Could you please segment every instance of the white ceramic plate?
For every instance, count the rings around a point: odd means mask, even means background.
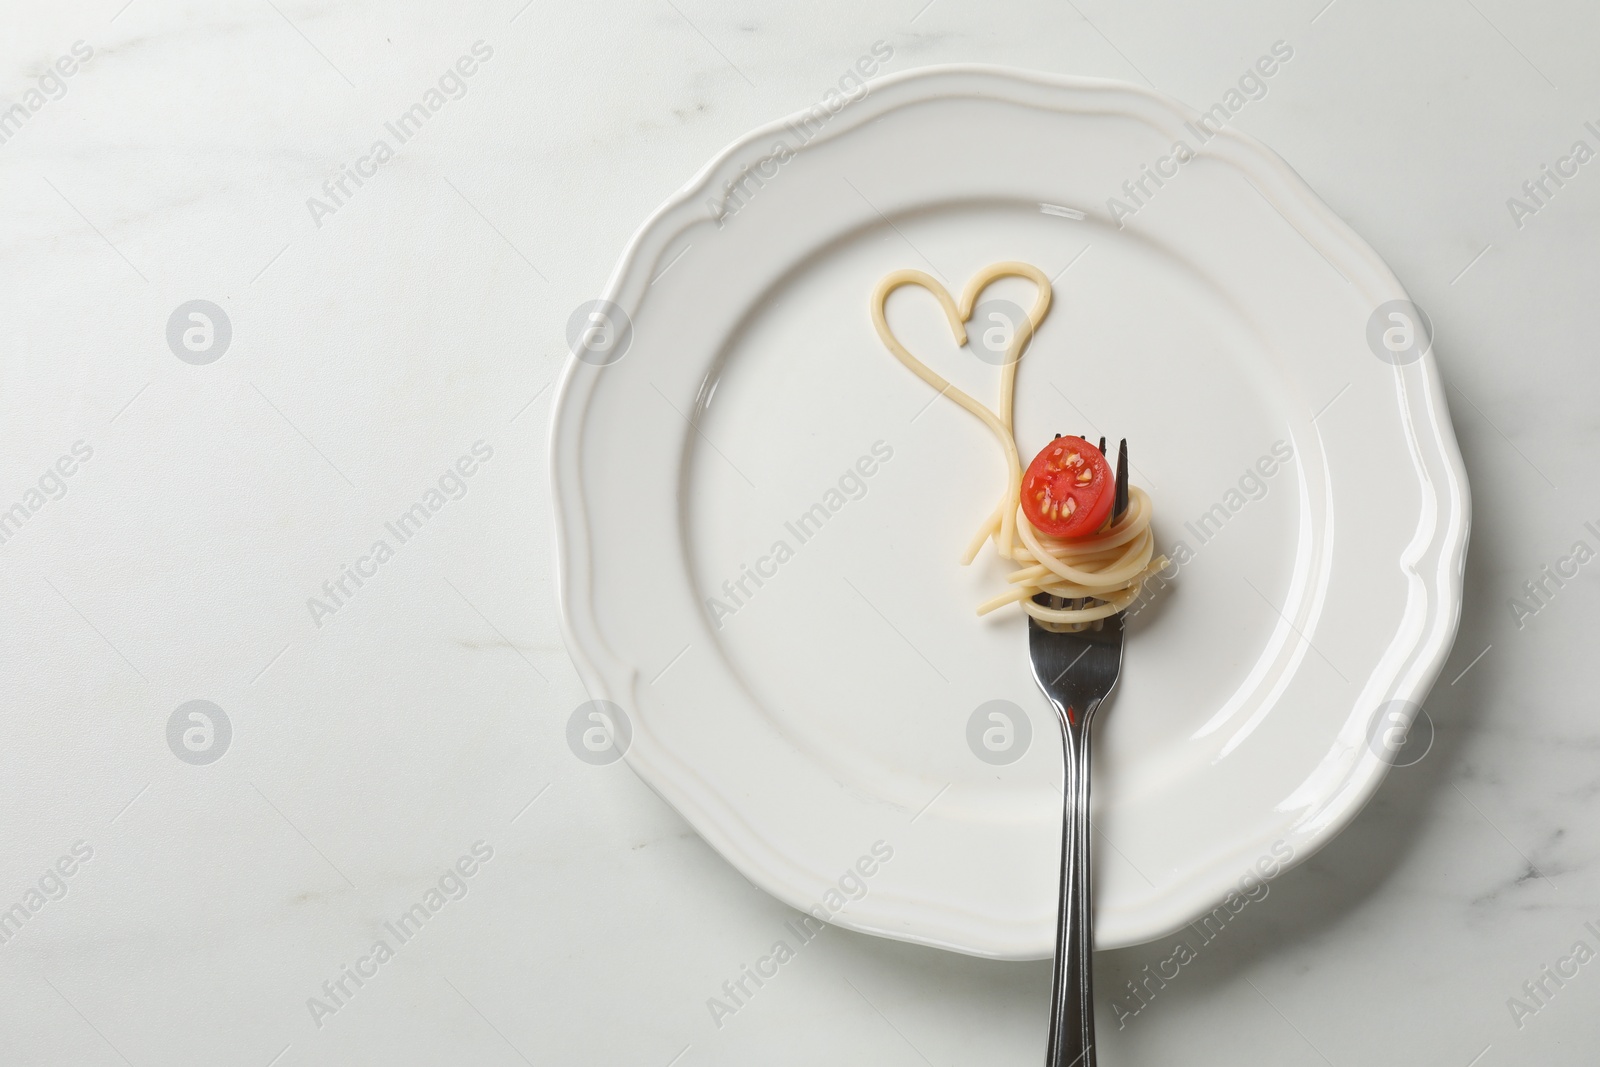
[[[966,569],[956,557],[1000,491],[1001,457],[985,429],[894,362],[870,327],[867,297],[882,274],[906,266],[939,273],[956,292],[978,267],[1002,258],[1031,261],[1055,277],[1055,305],[1020,367],[1016,423],[1027,454],[1056,431],[1130,438],[1136,480],[1154,496],[1158,544],[1188,561],[1130,623],[1121,688],[1100,719],[1094,787],[1100,947],[1151,940],[1205,914],[1252,876],[1305,858],[1352,820],[1388,766],[1369,737],[1426,696],[1455,635],[1467,528],[1467,488],[1434,363],[1422,340],[1392,359],[1378,359],[1369,332],[1404,348],[1404,323],[1374,312],[1405,294],[1386,266],[1269,149],[1230,131],[1201,140],[1184,106],[1131,85],[960,66],[889,77],[836,115],[797,116],[741,138],[647,221],[626,251],[605,295],[632,321],[625,350],[594,334],[597,362],[571,360],[560,387],[552,446],[563,611],[569,648],[591,696],[620,704],[632,722],[627,762],[743,874],[781,899],[857,930],[998,958],[1043,958],[1053,951],[1061,809],[1059,735],[1029,675],[1021,614],[977,619],[973,606],[999,589],[1006,569],[987,552]],[[992,403],[996,368],[955,347],[930,297],[904,289],[889,304],[899,336],[959,385]],[[978,758],[968,736],[975,710],[996,699],[1021,708],[1003,764]],[[1149,167],[1170,174],[1124,219],[1107,203]],[[846,875],[877,841],[893,858]],[[1027,286],[1003,281],[990,294],[1023,302]],[[1181,166],[1169,156],[1179,140],[1200,153]]]

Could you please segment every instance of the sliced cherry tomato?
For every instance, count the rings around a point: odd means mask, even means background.
[[[1105,458],[1097,447],[1079,437],[1061,436],[1048,443],[1031,462],[1024,475],[1020,497],[1025,515],[1037,529],[1054,537],[1068,539],[1090,535],[1100,528],[1110,514],[1115,498],[1114,478]]]

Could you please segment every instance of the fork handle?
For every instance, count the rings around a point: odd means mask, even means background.
[[[1092,929],[1089,802],[1090,768],[1089,725],[1094,707],[1077,713],[1078,726],[1064,712],[1060,715],[1064,758],[1064,796],[1060,891],[1050,1028],[1046,1067],[1095,1067],[1092,968]]]

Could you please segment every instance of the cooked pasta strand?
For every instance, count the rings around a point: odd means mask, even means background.
[[[999,557],[1024,565],[1006,577],[1011,588],[977,607],[979,616],[1014,603],[1050,629],[1078,629],[1124,610],[1137,599],[1144,580],[1167,565],[1166,558],[1157,554],[1150,525],[1153,507],[1144,490],[1130,486],[1129,505],[1120,518],[1088,537],[1067,541],[1052,537],[1035,528],[1018,504],[1023,472],[1013,424],[1016,368],[1022,353],[1051,306],[1051,280],[1035,266],[1015,261],[1001,261],[983,268],[970,280],[958,303],[936,279],[919,270],[899,270],[881,279],[871,298],[871,315],[878,335],[890,352],[920,378],[983,422],[1000,442],[1007,466],[1007,484],[1001,499],[977,531],[960,559],[970,565],[985,543],[992,542]],[[1034,282],[1037,295],[1024,323],[1017,328],[1001,368],[998,411],[992,410],[938,374],[902,345],[888,326],[885,309],[888,297],[901,286],[920,286],[938,300],[959,345],[967,345],[966,326],[978,296],[994,279],[1014,276]],[[1080,607],[1052,608],[1033,602],[1039,593],[1092,602]]]

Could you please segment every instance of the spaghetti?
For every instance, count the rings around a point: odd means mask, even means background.
[[[1123,611],[1137,599],[1144,579],[1166,566],[1166,557],[1156,555],[1151,525],[1152,503],[1144,490],[1129,486],[1128,508],[1091,535],[1067,540],[1047,535],[1029,520],[1020,503],[1023,471],[1013,426],[1016,369],[1020,356],[1050,308],[1052,288],[1048,277],[1033,265],[1008,260],[984,267],[969,281],[958,304],[938,281],[920,270],[898,270],[881,279],[871,298],[873,324],[886,347],[915,374],[983,422],[1000,442],[1007,464],[1007,488],[968,546],[961,561],[969,565],[986,542],[993,540],[998,555],[1021,566],[1007,576],[1009,589],[977,607],[980,616],[1015,602],[1048,629],[1076,630]],[[1002,365],[998,412],[988,408],[938,374],[902,345],[888,326],[884,309],[889,296],[902,286],[918,286],[936,296],[959,345],[967,345],[966,326],[979,293],[1002,276],[1031,280],[1037,289],[1033,305],[1016,329]],[[1061,598],[1058,608],[1036,603],[1033,598],[1042,593]]]

